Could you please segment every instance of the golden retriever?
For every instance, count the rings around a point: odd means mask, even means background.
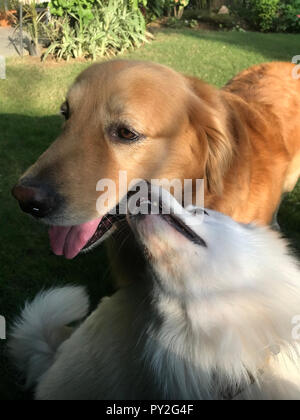
[[[51,246],[55,254],[73,258],[96,242],[100,242],[102,236],[109,228],[104,209],[95,208],[99,194],[96,190],[97,181],[110,178],[119,188],[119,171],[126,171],[129,182],[134,179],[205,179],[205,206],[227,214],[239,222],[269,224],[280,205],[282,194],[293,189],[300,175],[300,81],[292,77],[293,65],[286,63],[271,63],[256,66],[244,71],[219,90],[194,77],[185,76],[165,66],[146,62],[116,60],[93,65],[79,76],[69,91],[61,110],[66,120],[61,135],[27,172],[23,175],[13,191],[23,210],[40,219],[51,226],[50,233]],[[138,262],[132,248],[128,245],[120,254],[119,267],[129,270]],[[111,199],[111,208],[118,203],[118,194]]]

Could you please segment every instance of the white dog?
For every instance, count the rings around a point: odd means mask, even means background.
[[[104,299],[96,310],[73,332],[66,325],[85,316],[88,310],[88,300],[83,289],[76,287],[67,287],[42,293],[24,309],[22,316],[14,328],[10,345],[11,352],[19,367],[25,372],[28,386],[36,385],[36,398],[46,400],[77,399],[300,399],[300,363],[297,338],[297,317],[300,312],[300,271],[296,261],[290,254],[286,242],[268,228],[241,225],[219,213],[192,208],[184,210],[164,191],[162,201],[171,200],[172,215],[155,215],[128,217],[129,222],[148,260],[148,271],[142,279],[118,291],[113,297]]]

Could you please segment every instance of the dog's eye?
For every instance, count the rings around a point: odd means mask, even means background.
[[[117,135],[119,138],[120,139],[126,141],[134,141],[138,139],[139,137],[139,135],[131,130],[125,127],[119,127],[117,130]]]
[[[60,112],[64,117],[67,121],[69,119],[70,115],[69,105],[68,102],[65,102],[61,107]]]
[[[121,124],[113,124],[108,127],[107,132],[110,138],[115,142],[125,143],[129,144],[144,138],[144,136],[143,135],[138,133],[133,129],[129,126],[125,125],[125,123]]]

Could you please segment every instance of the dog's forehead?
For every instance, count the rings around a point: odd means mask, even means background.
[[[178,73],[166,67],[157,64],[140,62],[122,61],[114,61],[92,66],[86,70],[78,77],[68,93],[68,99],[75,104],[89,101],[94,103],[92,105],[106,106],[108,111],[114,113],[118,113],[129,107],[134,112],[138,112],[147,107],[147,112],[154,111],[161,115],[163,106],[170,109],[166,109],[171,113],[174,104],[183,103],[184,99],[184,92],[186,88],[184,78]]]
[[[119,81],[123,84],[129,84],[137,81],[140,79],[149,83],[159,84],[160,80],[168,84],[173,84],[175,80],[178,84],[185,79],[181,75],[172,69],[163,65],[151,62],[120,60],[116,60],[103,63],[94,64],[81,73],[77,78],[75,83],[77,82],[88,81],[91,83],[96,84],[101,82],[112,83],[112,86]]]

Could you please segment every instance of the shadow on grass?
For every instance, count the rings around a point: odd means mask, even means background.
[[[113,292],[112,283],[105,251],[101,246],[92,253],[80,256],[71,262],[55,256],[50,251],[47,228],[21,212],[16,201],[11,197],[10,190],[24,170],[46,149],[59,132],[61,124],[61,117],[53,116],[40,118],[11,114],[0,114],[0,131],[1,135],[0,150],[0,236],[2,245],[0,251],[0,314],[6,318],[8,327],[19,311],[25,300],[34,297],[41,289],[70,284],[82,285],[86,287],[91,297],[92,306],[96,305],[101,297]],[[20,381],[13,372],[5,356],[5,342],[0,340],[0,400],[17,400],[31,398],[17,385]]]
[[[287,195],[284,199],[281,206],[278,219],[280,225],[283,233],[290,241],[294,248],[295,248],[298,255],[300,258],[300,181],[298,185],[293,192]]]

